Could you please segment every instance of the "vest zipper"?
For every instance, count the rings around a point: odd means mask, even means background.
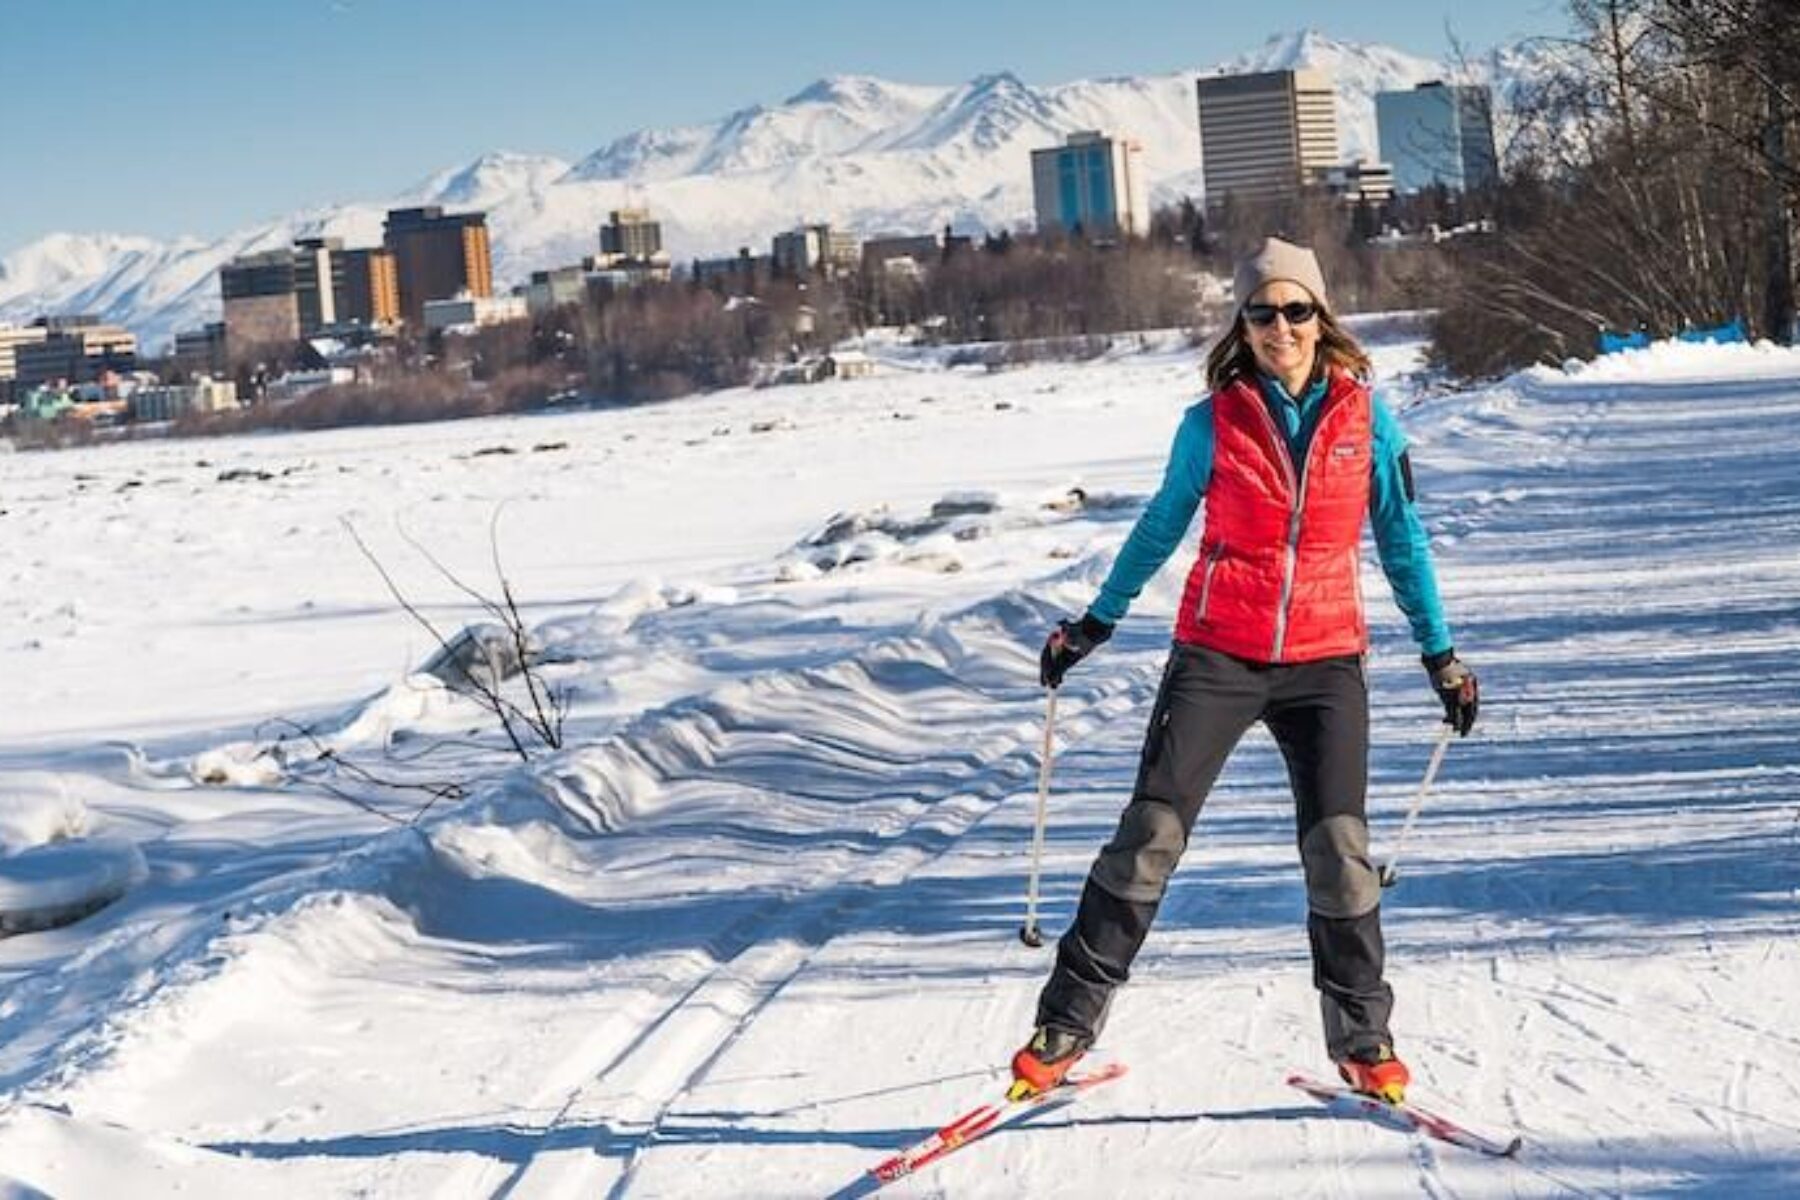
[[[1289,608],[1297,566],[1297,550],[1305,501],[1305,482],[1308,470],[1317,450],[1333,400],[1333,390],[1328,383],[1326,394],[1320,399],[1320,409],[1305,459],[1296,475],[1292,454],[1285,437],[1276,426],[1260,387],[1253,388],[1258,402],[1255,406],[1272,436],[1291,491],[1291,505],[1284,556],[1283,576],[1277,611],[1271,661],[1281,662],[1289,616]]]
[[[1297,562],[1297,548],[1304,497],[1304,463],[1297,477],[1291,451],[1284,436],[1276,426],[1260,387],[1253,389],[1256,401],[1255,408],[1260,415],[1274,442],[1290,491],[1290,514],[1284,556],[1282,585],[1280,590],[1271,658],[1272,663],[1281,661],[1288,619],[1288,610]],[[1329,394],[1320,400],[1322,407],[1329,398]],[[1315,426],[1314,439],[1316,444],[1318,430]],[[1323,410],[1318,423],[1323,424]]]
[[[1196,610],[1196,623],[1204,623],[1214,571],[1225,550],[1225,543],[1221,541],[1215,544],[1208,556],[1203,576],[1202,589]]]

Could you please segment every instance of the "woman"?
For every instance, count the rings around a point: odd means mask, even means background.
[[[1207,794],[1234,745],[1259,719],[1269,728],[1288,765],[1308,900],[1308,930],[1328,1052],[1352,1088],[1400,1102],[1410,1074],[1394,1052],[1379,913],[1380,885],[1369,855],[1366,821],[1368,706],[1363,661],[1367,640],[1358,576],[1358,542],[1365,517],[1372,525],[1380,561],[1452,726],[1466,736],[1477,714],[1477,679],[1456,657],[1441,606],[1425,530],[1418,518],[1405,440],[1392,413],[1370,395],[1368,356],[1331,316],[1323,277],[1312,251],[1271,237],[1235,271],[1236,318],[1206,360],[1209,396],[1186,411],[1161,486],[1129,536],[1095,602],[1079,621],[1061,621],[1041,652],[1041,682],[1050,688],[1107,637],[1146,583],[1178,546],[1203,499],[1204,528],[1179,609],[1173,647],[1151,718],[1132,798],[1090,871],[1074,922],[1059,943],[1056,965],[1040,996],[1034,1036],[1013,1058],[1015,1097],[1053,1087],[1099,1035],[1113,991],[1125,981]]]

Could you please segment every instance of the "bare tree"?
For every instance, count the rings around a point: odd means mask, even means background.
[[[374,568],[398,605],[429,634],[439,649],[425,669],[475,701],[496,719],[512,750],[521,761],[529,761],[537,752],[562,748],[568,696],[543,678],[538,663],[539,651],[530,636],[499,553],[500,508],[496,510],[490,526],[490,550],[499,593],[498,600],[470,586],[403,529],[401,537],[449,583],[473,601],[495,621],[493,627],[473,626],[448,636],[409,599],[348,518],[342,523],[360,552]],[[517,676],[526,696],[522,703],[508,694],[504,685]]]
[[[1715,53],[1697,53],[1693,37],[1664,18],[1673,0],[1574,0],[1570,7],[1579,35],[1556,45],[1563,65],[1525,101],[1513,159],[1494,203],[1498,234],[1460,249],[1433,342],[1437,361],[1462,374],[1490,374],[1532,361],[1592,353],[1599,332],[1643,329],[1659,336],[1747,317],[1752,332],[1785,337],[1791,317],[1766,299],[1771,290],[1791,289],[1791,263],[1769,249],[1771,238],[1786,236],[1789,192],[1777,218],[1746,147],[1766,140],[1767,100],[1754,77]]]

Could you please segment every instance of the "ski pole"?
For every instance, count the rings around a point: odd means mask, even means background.
[[[1047,690],[1047,705],[1041,754],[1034,830],[1032,842],[1026,917],[1018,936],[1026,945],[1036,948],[1044,943],[1037,921],[1037,909],[1041,860],[1045,834],[1048,795],[1051,775],[1057,690],[1053,687]]]
[[[1407,814],[1393,852],[1377,874],[1382,888],[1394,887],[1398,879],[1397,863],[1450,744],[1455,728],[1446,722],[1437,741],[1423,777]]]

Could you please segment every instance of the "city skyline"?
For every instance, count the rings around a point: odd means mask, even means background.
[[[988,29],[1047,31],[1005,40],[962,33],[963,12],[942,0],[920,0],[901,9],[855,5],[821,7],[780,0],[750,11],[690,3],[648,13],[563,0],[522,0],[503,9],[474,1],[303,0],[255,7],[194,0],[150,8],[115,0],[89,0],[56,10],[16,10],[0,43],[0,72],[13,79],[58,79],[58,87],[21,88],[9,101],[8,177],[16,182],[0,202],[0,256],[55,232],[204,237],[295,209],[394,196],[433,173],[496,149],[577,158],[636,130],[706,122],[752,104],[775,104],[823,75],[868,74],[906,83],[951,84],[1007,69],[1034,83],[1194,70],[1258,48],[1271,37],[1310,27],[1334,38],[1387,45],[1425,58],[1449,57],[1449,34],[1474,51],[1562,28],[1555,5],[1525,0],[1455,14],[1444,0],[1415,0],[1366,6],[1347,19],[1340,8],[1304,0],[1285,6],[1278,24],[1258,15],[1208,13],[1203,21],[1170,0],[1129,0],[1108,10],[1120,34],[1110,39],[1058,36],[1079,11],[1073,6],[1000,0],[984,9]],[[51,69],[61,54],[79,63],[75,87]],[[1134,29],[1192,30],[1155,38]],[[636,46],[680,49],[636,54]]]

